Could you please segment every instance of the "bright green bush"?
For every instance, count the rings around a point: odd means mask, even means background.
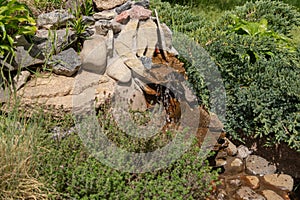
[[[279,142],[287,142],[293,149],[300,150],[300,83],[299,79],[300,75],[300,54],[299,47],[293,40],[290,33],[294,26],[299,26],[300,20],[300,13],[287,4],[282,3],[275,1],[266,0],[253,3],[248,3],[243,6],[225,14],[216,25],[215,30],[215,35],[219,35],[206,48],[210,53],[219,67],[224,81],[227,93],[227,121],[226,126],[228,133],[238,140],[245,136],[256,137],[266,137],[269,145]]]
[[[2,55],[8,52],[13,53],[14,40],[14,36],[19,35],[23,35],[34,34],[36,30],[35,24],[35,20],[30,16],[30,14],[29,10],[25,4],[22,4],[15,0],[0,0],[0,55]]]

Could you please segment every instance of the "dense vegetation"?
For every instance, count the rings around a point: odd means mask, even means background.
[[[233,138],[240,139],[246,137],[263,137],[268,139],[270,143],[285,142],[295,149],[300,151],[300,80],[300,27],[299,0],[284,0],[291,5],[276,1],[266,0],[245,4],[245,0],[189,0],[162,2],[158,0],[153,0],[150,7],[158,10],[160,19],[174,30],[174,44],[185,62],[189,79],[201,103],[209,107],[213,96],[209,91],[204,75],[211,72],[216,65],[222,76],[227,94],[226,111],[227,116],[226,129]],[[60,120],[54,119],[42,112],[29,118],[17,108],[8,113],[0,112],[0,199],[7,199],[154,199],[184,199],[203,199],[208,196],[217,175],[217,171],[212,171],[205,160],[198,156],[199,150],[196,146],[167,168],[150,173],[138,174],[121,172],[107,167],[91,156],[77,134],[73,132],[66,138],[53,138],[53,130],[58,126],[66,130],[74,125],[72,117],[68,116]],[[61,0],[22,0],[28,7],[15,1],[0,0],[0,51],[4,56],[14,48],[13,40],[16,34],[31,34],[35,31],[34,15],[44,12],[63,7],[65,2]],[[80,22],[80,14],[77,13],[76,20],[72,23],[76,30],[80,46],[82,29]],[[90,0],[78,12],[91,14]],[[109,125],[108,130],[115,131],[115,127]],[[207,66],[208,71],[203,70],[203,65]],[[184,32],[184,36],[175,32]],[[3,66],[0,66],[3,77]],[[220,107],[220,112],[225,111]]]
[[[294,149],[300,151],[300,136],[299,132],[300,126],[300,83],[297,77],[300,77],[299,31],[300,23],[300,12],[294,7],[278,1],[264,0],[245,4],[232,10],[222,13],[217,21],[209,22],[206,14],[202,12],[187,15],[187,6],[175,6],[176,10],[171,14],[166,12],[172,5],[164,3],[157,2],[159,11],[162,15],[161,19],[176,31],[181,31],[203,46],[213,60],[217,64],[226,88],[226,130],[233,138],[241,140],[247,137],[267,138],[266,146],[281,142],[286,142]],[[195,50],[190,44],[186,44],[179,39],[178,50],[185,59],[189,60],[191,64],[187,64],[187,72],[197,94],[204,104],[208,106],[208,102],[213,100],[205,87],[204,73],[200,66],[205,63],[208,69],[214,64],[205,62],[202,57],[207,57],[205,51]],[[173,16],[181,16],[176,18]]]

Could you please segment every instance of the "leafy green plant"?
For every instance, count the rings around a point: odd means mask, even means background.
[[[295,44],[290,34],[294,27],[300,23],[300,14],[289,5],[275,1],[265,0],[252,3],[248,3],[230,12],[225,13],[223,18],[216,24],[214,31],[217,36],[206,48],[210,53],[219,67],[224,81],[227,93],[227,119],[226,130],[236,139],[241,139],[246,136],[256,138],[265,137],[268,141],[267,146],[280,142],[287,142],[293,149],[300,150],[299,120],[300,98],[299,83],[300,71],[300,56],[299,49]]]
[[[0,55],[7,53],[14,53],[13,49],[14,45],[14,37],[17,35],[27,35],[34,34],[36,30],[35,21],[30,15],[29,9],[27,8],[25,4],[22,4],[15,0],[0,0],[0,35],[1,39],[0,44]]]

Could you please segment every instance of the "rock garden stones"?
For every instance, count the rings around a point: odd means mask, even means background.
[[[75,18],[75,17],[65,10],[55,10],[49,13],[46,13],[39,15],[37,21],[37,25],[38,27],[42,27],[48,29],[50,29],[54,27],[58,28],[66,25],[67,21],[69,21]]]
[[[58,54],[53,56],[49,61],[51,66],[52,66],[53,72],[59,75],[72,76],[78,71],[81,65],[81,61],[77,53],[73,48],[70,48]]]
[[[283,190],[292,191],[293,187],[294,184],[293,179],[290,175],[282,174],[268,174],[263,176],[264,181],[271,185],[272,185]]]
[[[258,175],[272,174],[276,172],[276,166],[272,164],[265,159],[259,156],[254,155],[250,155],[246,160],[246,169],[249,174]]]
[[[85,41],[80,55],[82,62],[82,68],[85,70],[99,74],[104,74],[105,70],[106,72],[107,56],[106,41],[104,37],[99,35],[94,35],[93,37],[88,40]]]
[[[250,188],[248,187],[243,187],[245,186],[241,187],[237,192],[236,195],[238,199],[245,200],[266,200],[266,198],[259,194],[258,194]]]
[[[125,3],[128,0],[93,0],[93,1],[95,4],[97,9],[101,11],[104,10],[109,10]]]

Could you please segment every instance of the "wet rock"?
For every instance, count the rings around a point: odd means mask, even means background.
[[[241,180],[237,179],[233,179],[228,181],[231,186],[235,188],[239,187],[240,185],[241,187],[242,182],[241,184]]]
[[[266,200],[284,200],[283,198],[273,191],[271,190],[263,190],[262,193],[264,197],[265,195]]]
[[[222,189],[218,191],[217,200],[226,200],[227,198],[227,194],[225,190],[223,189]]]
[[[130,17],[130,15],[128,11],[123,11],[123,12],[116,16],[115,21],[116,19],[116,22],[123,24],[125,24],[129,21]]]
[[[151,58],[152,58],[158,41],[157,31],[157,27],[155,23],[151,20],[148,20],[144,22],[140,22],[137,34],[137,54],[139,57],[144,56]]]
[[[109,10],[125,3],[128,0],[93,0],[93,1],[95,4],[97,9],[101,11],[104,10]]]
[[[248,184],[249,184],[252,189],[256,189],[259,188],[260,184],[259,185],[260,181],[259,183],[259,178],[255,176],[245,176],[245,179]]]
[[[132,5],[132,2],[131,1],[127,1],[127,2],[123,4],[115,9],[116,13],[118,14],[122,13],[122,12],[130,9]]]
[[[13,83],[14,81],[14,88],[12,88],[12,92],[15,88],[16,91],[20,89],[21,87],[25,85],[27,81],[30,76],[31,75],[29,71],[21,71],[19,75],[18,73],[14,78],[13,81],[14,79]],[[0,86],[1,88],[1,84]]]
[[[241,199],[242,200],[265,200],[267,199],[262,196],[263,195],[258,194],[250,188],[244,186],[240,188],[236,193],[237,198]]]
[[[293,179],[290,175],[284,174],[268,174],[263,176],[264,181],[268,182],[267,183],[272,185],[278,188],[283,190],[292,191],[294,183]]]
[[[245,146],[244,145],[240,145],[237,149],[237,157],[244,159],[248,157],[252,152]]]
[[[132,6],[132,7],[129,12],[130,18],[133,19],[144,20],[149,19],[152,13],[152,11],[144,8],[145,7],[139,6]]]
[[[109,20],[113,19],[116,15],[116,13],[115,12],[110,10],[110,11],[105,10],[105,11],[95,13],[94,15],[93,13],[93,18],[96,20]]]
[[[227,161],[225,159],[219,158],[220,159],[216,159],[216,163],[215,166],[218,167],[223,166],[227,164]]]
[[[124,64],[122,59],[120,58],[115,58],[117,59],[113,60],[111,64],[107,67],[107,72],[106,70],[107,75],[114,79],[123,83],[129,82],[131,79],[131,70]]]
[[[93,35],[90,39],[85,41],[83,45],[83,48],[80,54],[80,55],[82,62],[82,68],[85,70],[99,74],[103,74],[106,70],[107,58],[106,39],[103,36],[97,35]]]
[[[138,1],[134,3],[134,5],[139,6],[141,6],[147,9],[151,8],[150,7],[150,3],[149,0],[141,0],[143,1]]]
[[[53,56],[49,62],[50,65],[52,66],[53,72],[59,75],[71,76],[75,74],[77,72],[81,65],[81,61],[77,53],[73,48],[70,48],[58,54]]]
[[[276,166],[272,164],[265,159],[259,156],[254,155],[250,155],[246,160],[246,169],[247,173],[255,175],[260,175],[271,174],[275,173],[276,169]]]
[[[49,13],[44,13],[38,16],[37,21],[37,26],[39,27],[43,27],[49,29],[53,27],[62,27],[66,25],[67,21],[69,21],[75,18],[75,17],[64,10],[55,10]]]
[[[228,158],[227,161],[228,161],[227,165],[224,166],[225,170],[225,173],[230,174],[237,174],[243,171],[244,167],[244,164],[241,159],[237,158]]]
[[[233,156],[237,154],[237,148],[229,139],[225,138],[226,142],[227,142],[228,146],[225,150],[229,156]]]
[[[74,35],[74,31],[67,29],[61,29],[59,30],[38,30],[35,35],[34,39],[33,37],[33,42],[38,45],[36,46],[45,54],[43,55],[55,54],[59,52],[65,47],[69,45],[69,41]]]

